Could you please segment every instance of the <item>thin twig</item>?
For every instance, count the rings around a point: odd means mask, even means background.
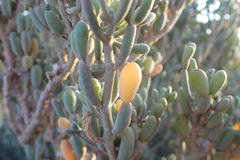
[[[217,54],[213,56],[209,62],[210,62],[206,68],[207,70],[211,68],[213,68],[219,63],[217,63],[223,54],[225,53],[223,49],[222,49],[220,50],[219,50]]]
[[[152,34],[147,36],[146,38],[145,36],[145,42],[150,45],[154,44],[156,42],[162,37],[168,33],[173,28],[180,16],[185,6],[183,6],[183,7],[176,11],[170,19],[168,23],[167,21],[166,27],[165,25],[164,29],[157,33],[152,33]]]
[[[99,3],[101,7],[101,9],[104,15],[107,19],[107,20],[111,20],[109,19],[110,17],[106,3],[106,1],[104,0],[99,0]]]
[[[162,139],[153,146],[149,151],[151,153],[153,153],[161,146],[168,140],[169,140],[170,135],[171,137],[171,132],[172,131],[168,130],[163,137],[163,139]]]
[[[66,10],[64,6],[64,4],[62,0],[58,0],[59,11],[62,17],[64,23],[67,29],[67,33],[69,34],[72,30],[72,27],[70,22],[67,18],[68,16],[66,12]]]
[[[184,36],[186,31],[185,27],[182,27],[182,30],[179,32],[181,32],[180,36],[177,40],[172,43],[174,45],[171,45],[171,47],[167,55],[165,56],[167,57],[164,57],[162,62],[160,63],[163,65],[165,65],[168,61],[169,63],[169,60],[178,47],[180,46],[183,39],[183,35]]]

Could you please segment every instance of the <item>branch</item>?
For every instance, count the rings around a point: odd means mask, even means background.
[[[22,134],[19,138],[19,139],[21,142],[22,143],[27,143],[30,139],[31,136],[40,123],[41,117],[43,116],[42,113],[44,109],[45,100],[46,102],[48,100],[51,93],[56,87],[59,83],[65,80],[74,69],[75,66],[78,60],[77,59],[72,51],[70,53],[68,62],[63,67],[60,73],[52,78],[53,79],[49,81],[45,87],[44,91],[41,94],[38,102],[36,108],[36,110],[33,117],[32,116],[31,122],[26,128]]]
[[[15,120],[15,118],[17,114],[15,113],[13,105],[11,101],[10,86],[9,82],[12,80],[10,80],[11,78],[11,74],[6,73],[3,77],[3,103],[7,119],[10,126],[13,131],[16,135],[20,135],[21,133],[22,132],[18,130],[17,124]]]
[[[17,123],[15,120],[17,114],[15,112],[14,107],[11,101],[11,91],[10,93],[11,87],[10,83],[13,75],[12,68],[13,70],[15,58],[11,50],[8,36],[1,36],[1,39],[4,50],[6,53],[6,58],[7,68],[6,72],[3,77],[3,103],[9,124],[16,135],[18,135],[22,132],[18,130]]]
[[[188,160],[197,160],[204,155],[203,154],[203,153],[199,151],[198,144],[197,128],[198,126],[198,115],[194,113],[193,115],[192,113],[192,129],[190,137],[191,142],[190,145],[191,148],[190,153],[190,157],[189,155]]]
[[[164,29],[157,33],[152,33],[146,37],[145,38],[145,42],[149,45],[151,45],[158,41],[158,40],[169,32],[170,32],[172,28],[173,28],[180,16],[185,6],[183,6],[183,7],[176,11],[171,18],[164,28]]]
[[[211,38],[207,43],[207,45],[204,54],[203,52],[202,61],[203,61],[208,57],[210,53],[213,46],[214,46],[215,41],[214,37],[215,38],[213,35],[214,38]]]

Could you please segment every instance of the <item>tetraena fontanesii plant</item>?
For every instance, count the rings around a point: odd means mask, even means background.
[[[218,24],[216,32],[212,30],[213,34],[207,49],[203,54],[204,43],[201,38],[207,39],[207,34],[201,32],[207,27],[202,23],[198,29],[191,27],[191,32],[198,32],[199,38],[183,37],[186,23],[192,26],[198,23],[188,7],[192,4],[192,8],[196,7],[192,0],[94,0],[22,0],[1,0],[0,30],[3,58],[1,70],[3,70],[3,100],[6,116],[10,126],[24,150],[25,155],[29,160],[46,158],[53,159],[93,159],[96,155],[99,159],[124,160],[131,159],[135,160],[140,159],[144,149],[157,133],[162,131],[166,122],[176,129],[177,138],[169,140],[169,145],[178,151],[168,157],[195,159],[210,157],[231,157],[233,152],[238,148],[239,138],[239,132],[233,129],[234,112],[239,110],[239,97],[230,95],[223,96],[223,91],[227,84],[227,73],[223,70],[215,70],[214,62],[206,66],[210,70],[205,71],[199,68],[211,54],[210,60],[220,60],[229,55],[224,55],[224,51],[236,53],[237,42],[235,25],[239,23],[239,15],[233,6],[234,0],[228,2],[224,1],[230,9],[230,14],[235,16],[235,24],[232,18],[209,25],[213,29]],[[172,66],[176,66],[176,70],[182,69],[179,77],[181,84],[176,80],[173,85],[165,83],[163,87],[158,81],[171,74]],[[210,51],[213,43],[218,45],[225,41],[220,54],[216,58]],[[222,25],[226,21],[231,22],[232,26],[227,28]],[[181,53],[179,57],[170,59],[174,52]],[[190,40],[195,42],[189,42],[184,50],[183,46]],[[170,54],[161,55],[168,49]],[[174,101],[177,97],[179,105]],[[219,48],[212,48],[215,52]],[[60,150],[62,155],[57,154]]]

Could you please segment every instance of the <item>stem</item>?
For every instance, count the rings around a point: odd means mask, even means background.
[[[58,57],[60,61],[62,64],[66,63],[67,59],[66,57],[67,57],[65,53],[65,51],[62,41],[60,37],[60,35],[53,33],[51,34],[53,35],[51,35],[55,46],[57,51]]]
[[[137,153],[132,159],[135,160],[139,160],[141,158],[144,148],[147,143],[148,142],[142,142],[140,147]]]
[[[104,49],[105,59],[106,76],[105,83],[106,84],[104,88],[103,97],[103,108],[101,109],[102,123],[103,121],[104,131],[104,144],[108,153],[110,160],[115,160],[117,156],[117,153],[113,142],[114,138],[114,134],[111,133],[111,130],[113,126],[113,123],[111,111],[111,105],[110,107],[111,101],[112,93],[115,75],[115,71],[113,69],[113,53],[112,48],[110,43],[104,43],[103,45]]]
[[[177,149],[176,160],[183,160],[184,159],[183,156],[183,152],[182,143],[182,139],[180,139],[179,142],[180,143],[180,147]]]
[[[197,122],[198,118],[196,114],[194,113],[193,112],[192,119],[192,130],[190,140],[191,138],[191,148],[189,160],[196,160],[200,159],[198,158],[199,156],[199,152],[197,142],[197,124],[198,126]]]
[[[107,107],[109,108],[105,108],[101,109],[102,121],[103,121],[104,131],[104,144],[110,159],[111,160],[115,160],[117,156],[117,154],[114,143],[113,142],[114,138],[114,134],[111,133],[111,128],[113,127],[113,123],[111,111],[111,107]]]
[[[113,87],[115,75],[115,71],[113,69],[113,53],[112,48],[110,43],[106,44],[105,42],[103,45],[104,49],[105,59],[106,59],[105,68],[106,72],[105,83],[103,95],[103,107],[106,108],[110,105],[111,101]]]
[[[106,36],[101,29],[98,22],[93,10],[92,2],[89,0],[83,0],[81,1],[84,17],[85,17],[88,24],[89,24],[90,28],[95,36],[103,42],[107,43],[107,39]]]
[[[58,2],[59,7],[59,11],[62,17],[64,23],[67,29],[67,33],[70,33],[72,29],[71,23],[70,22],[67,18],[68,16],[66,12],[66,10],[64,6],[64,4],[62,0],[57,0]]]
[[[107,34],[107,39],[109,39],[110,40],[112,35],[114,34],[115,28],[116,26],[111,24],[110,22],[107,27],[106,36]]]

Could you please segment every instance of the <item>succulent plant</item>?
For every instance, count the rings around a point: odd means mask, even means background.
[[[177,152],[165,156],[169,159],[201,159],[209,156],[216,157],[221,154],[225,158],[236,151],[239,140],[239,131],[232,126],[239,121],[239,97],[228,88],[236,85],[230,77],[240,79],[239,74],[230,71],[239,71],[239,59],[235,60],[239,41],[236,35],[238,31],[236,27],[240,20],[239,14],[234,4],[236,0],[222,1],[216,10],[216,14],[225,14],[228,9],[230,18],[214,20],[204,23],[197,21],[197,3],[192,0],[85,0],[25,0],[21,1],[13,0],[2,0],[0,4],[0,40],[0,48],[1,52],[0,69],[5,74],[0,74],[0,78],[3,83],[1,95],[9,125],[23,149],[27,159],[57,159],[59,148],[63,159],[85,159],[96,156],[100,159],[121,160],[136,160],[147,155],[156,158],[160,158],[157,154],[149,155],[146,150],[156,138],[155,136],[161,134],[165,129],[176,135],[167,144]],[[225,65],[224,58],[232,62]],[[214,2],[208,1],[207,8]],[[163,140],[157,136],[157,141]],[[211,30],[211,33],[205,32]]]

